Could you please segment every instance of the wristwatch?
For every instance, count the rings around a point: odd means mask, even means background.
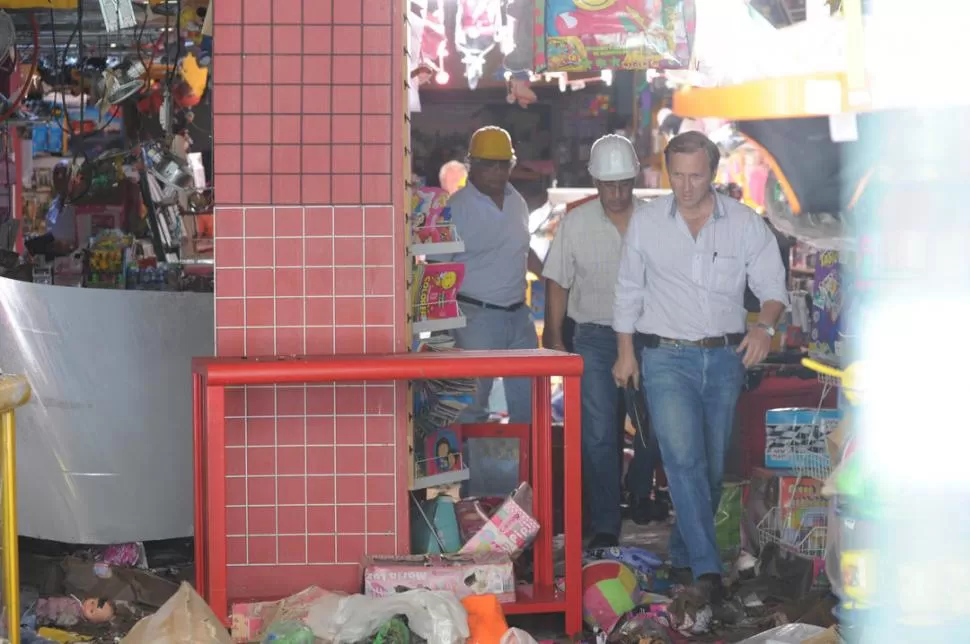
[[[772,326],[764,323],[758,322],[754,326],[761,329],[765,330],[769,337],[772,338],[776,335],[776,329]]]

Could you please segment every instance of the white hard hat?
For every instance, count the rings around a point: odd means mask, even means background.
[[[597,181],[621,181],[635,178],[639,172],[640,166],[636,152],[631,142],[626,138],[619,135],[611,134],[602,137],[593,144],[590,155],[590,162],[588,168],[591,176]]]

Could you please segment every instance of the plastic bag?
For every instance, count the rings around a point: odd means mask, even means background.
[[[233,644],[229,634],[212,610],[188,583],[183,582],[177,592],[154,614],[140,620],[122,640],[122,644]]]
[[[715,518],[715,531],[718,548],[722,555],[722,559],[733,559],[739,551],[741,546],[741,525],[743,484],[724,484],[720,501]]]
[[[283,644],[314,644],[315,639],[312,630],[301,622],[295,621],[283,621],[277,622],[270,626],[262,640],[262,644],[270,644],[274,643]]]
[[[806,624],[787,624],[764,632],[745,640],[740,644],[798,644],[827,630],[817,626]]]
[[[377,598],[355,595],[341,598],[331,597],[324,598],[311,607],[306,622],[316,636],[334,644],[357,642],[368,638],[380,629],[382,625],[398,615],[407,617],[410,629],[429,644],[457,644],[470,637],[466,612],[453,593],[422,590],[412,590],[398,595]]]
[[[500,644],[537,644],[537,641],[527,632],[518,628],[509,628],[500,640]]]

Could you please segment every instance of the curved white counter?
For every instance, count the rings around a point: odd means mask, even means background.
[[[33,389],[31,402],[17,410],[18,521],[20,535],[73,543],[97,544],[184,537],[193,535],[193,486],[190,358],[214,353],[213,294],[97,290],[32,284],[0,278],[0,371],[27,375]]]

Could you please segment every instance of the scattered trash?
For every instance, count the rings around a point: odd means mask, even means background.
[[[748,639],[744,640],[741,644],[803,644],[806,640],[824,633],[826,629],[820,627],[804,624],[789,624],[766,631]]]
[[[122,640],[120,644],[232,644],[231,637],[212,610],[188,583],[183,583],[175,594],[154,614],[140,620]]]

